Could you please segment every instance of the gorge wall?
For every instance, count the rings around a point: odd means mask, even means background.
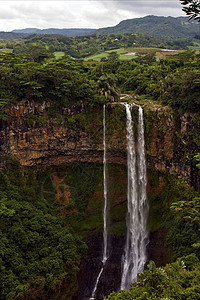
[[[7,110],[7,120],[0,120],[0,162],[2,167],[5,155],[10,155],[16,158],[23,167],[27,167],[41,165],[45,166],[54,165],[60,165],[73,162],[102,162],[102,153],[103,149],[102,140],[102,108],[99,106],[95,108],[88,108],[83,105],[77,106],[69,106],[62,109],[62,114],[53,113],[53,117],[49,113],[51,106],[49,102],[37,103],[24,100],[13,106]],[[192,163],[193,157],[198,151],[200,144],[199,138],[197,133],[200,128],[199,115],[186,113],[181,116],[175,116],[172,112],[170,108],[147,102],[141,103],[144,109],[146,144],[146,151],[148,168],[173,173],[177,173],[182,176],[191,184],[198,185],[198,181],[195,169],[195,164]],[[108,163],[126,164],[125,112],[125,108],[117,102],[112,104],[107,104],[107,136],[108,158]]]
[[[102,245],[103,170],[102,166],[103,158],[103,128],[102,119],[103,115],[102,106],[88,107],[82,105],[65,107],[59,112],[48,102],[37,103],[24,100],[7,109],[5,116],[0,122],[0,163],[2,169],[9,157],[15,158],[23,168],[30,168],[48,171],[41,184],[41,195],[48,201],[50,193],[56,190],[56,198],[63,206],[62,215],[69,217],[69,212],[74,218],[78,217],[74,226],[77,231],[84,239],[88,246],[88,252],[87,257],[83,259],[78,277],[79,283],[79,289],[73,299],[83,299],[89,297],[101,265]],[[167,184],[167,174],[176,174],[185,179],[187,183],[199,188],[199,178],[193,157],[199,152],[200,142],[198,134],[200,127],[200,116],[192,114],[175,115],[169,107],[164,107],[155,103],[144,101],[139,103],[144,108],[145,134],[145,140],[148,175],[148,184],[147,189],[150,206],[149,226],[150,230],[150,242],[148,248],[149,259],[153,259],[157,265],[165,264],[168,260],[168,250],[165,243],[166,231],[160,224],[164,214],[165,200],[169,208],[171,193],[165,198],[161,194]],[[109,242],[110,247],[109,266],[103,275],[98,288],[98,299],[119,287],[121,267],[120,262],[124,247],[126,227],[125,223],[126,215],[126,187],[127,177],[126,162],[126,120],[125,107],[119,103],[107,103],[106,108],[106,135],[108,170],[108,197],[110,205],[109,214],[110,223],[109,228],[110,235]],[[133,110],[134,127],[135,135],[138,115],[136,106]],[[51,299],[65,299],[65,288],[63,285],[63,294]]]

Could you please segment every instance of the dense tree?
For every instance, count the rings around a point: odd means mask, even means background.
[[[152,98],[155,100],[161,100],[163,104],[168,104],[175,108],[182,109],[185,111],[194,111],[199,110],[200,72],[200,55],[192,51],[186,51],[155,62],[154,53],[140,56],[136,59],[129,61],[110,61],[97,65],[87,65],[79,61],[74,60],[65,54],[61,60],[52,60],[45,64],[36,62],[25,55],[5,54],[0,55],[0,83],[1,87],[0,94],[0,105],[4,104],[9,101],[11,102],[23,99],[35,99],[33,100],[45,99],[49,100],[56,105],[58,109],[65,105],[75,103],[85,103],[92,105],[98,102],[102,103],[102,97],[98,98],[98,91],[106,97],[107,101],[119,99],[119,89],[124,92],[131,91],[136,94],[140,95],[145,94],[147,98]]]
[[[119,56],[116,51],[113,51],[109,53],[108,56],[108,61],[115,61],[119,59]]]
[[[181,109],[185,111],[199,111],[199,107],[200,100],[199,96],[200,90],[200,74],[199,70],[200,66],[200,55],[195,53],[194,51],[186,51],[179,54],[171,56],[165,59],[160,59],[159,61],[155,61],[153,54],[149,55],[140,56],[136,59],[128,62],[105,62],[102,67],[102,72],[105,74],[109,74],[113,73],[118,80],[119,88],[124,92],[130,92],[141,95],[145,94],[147,98],[152,98],[155,100],[163,101],[161,102],[166,105],[168,104],[175,109]]]
[[[106,299],[113,300],[130,300],[134,299],[138,300],[143,299],[178,299],[182,300],[187,299],[199,299],[200,287],[199,280],[200,270],[199,272],[200,263],[198,259],[195,255],[196,254],[192,254],[178,259],[175,263],[168,264],[164,267],[156,268],[155,262],[150,261],[145,271],[138,275],[139,279],[138,282],[134,283],[130,289],[126,291],[114,292],[109,295]]]
[[[116,78],[111,74],[109,75],[102,75],[97,82],[97,86],[99,90],[101,95],[105,95],[106,99],[106,101],[118,101],[120,97],[120,93],[116,85]]]
[[[5,55],[0,56],[1,65],[0,66],[0,83],[1,87],[0,94],[1,104],[5,104],[7,102],[12,102],[24,99],[41,100],[39,99],[49,100],[56,105],[58,109],[65,105],[75,103],[85,103],[90,105],[94,104],[98,97],[95,97],[98,95],[94,80],[91,77],[91,72],[92,68],[89,68],[81,64],[76,62],[68,56],[64,56],[62,60],[58,61],[55,60],[45,64],[43,64],[43,60],[46,56],[34,50],[30,58],[26,56],[21,56],[13,54]]]
[[[63,280],[67,280],[66,299],[75,292],[77,288],[77,284],[76,275],[82,254],[85,252],[86,248],[79,238],[68,225],[66,220],[58,214],[61,207],[56,201],[54,192],[46,201],[38,191],[42,174],[37,174],[33,172],[22,172],[17,163],[10,162],[5,171],[0,171],[0,271],[0,299],[49,299],[49,295],[55,292],[59,293]],[[23,173],[26,173],[25,177]]]

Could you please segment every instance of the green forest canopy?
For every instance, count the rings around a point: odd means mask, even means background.
[[[97,103],[102,103],[106,101],[101,95],[98,85],[99,77],[104,76],[115,76],[115,83],[122,92],[130,92],[139,95],[145,95],[146,98],[159,101],[165,105],[169,105],[176,109],[181,109],[184,111],[195,111],[199,110],[200,98],[200,54],[197,54],[193,51],[188,51],[162,59],[156,60],[153,52],[146,54],[139,55],[130,61],[123,61],[113,60],[98,64],[90,64],[75,60],[65,55],[61,59],[57,60],[48,57],[48,52],[39,51],[36,47],[32,52],[20,54],[0,54],[0,103],[4,108],[7,103],[13,103],[23,99],[40,101],[45,100],[50,100],[58,110],[64,105],[73,104],[84,103],[88,105],[94,105]]]

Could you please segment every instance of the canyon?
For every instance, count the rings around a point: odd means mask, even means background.
[[[22,167],[58,165],[75,162],[95,162],[102,163],[103,154],[102,131],[102,109],[100,106],[88,110],[84,105],[69,106],[63,109],[62,114],[62,119],[48,116],[48,110],[51,104],[45,101],[41,103],[23,100],[7,110],[8,120],[1,120],[0,133],[1,140],[0,149],[1,167],[6,154],[10,155],[18,160]],[[175,116],[169,107],[151,103],[147,101],[142,104],[144,110],[147,164],[148,168],[171,173],[176,173],[184,177],[189,184],[198,185],[197,179],[194,171],[195,167],[191,165],[191,160],[198,151],[199,141],[196,141],[198,136],[195,130],[199,128],[199,123],[198,116],[193,113],[187,113]],[[126,164],[125,112],[124,107],[118,103],[108,103],[106,107],[108,121],[107,136],[108,158],[109,163]]]
[[[47,179],[41,185],[41,191],[43,198],[48,197],[48,190],[44,187],[49,178],[56,190],[56,199],[63,204],[63,215],[68,216],[70,198],[80,197],[81,190],[92,188],[85,194],[88,198],[84,207],[75,204],[72,209],[74,213],[83,212],[87,217],[81,221],[80,233],[88,246],[88,254],[82,261],[78,275],[79,289],[73,299],[85,299],[89,297],[101,265],[102,245],[102,222],[103,190],[102,169],[104,147],[102,141],[103,132],[102,113],[102,106],[88,107],[83,104],[64,107],[61,111],[52,113],[51,103],[47,101],[39,102],[23,100],[6,109],[6,117],[0,121],[0,165],[2,169],[10,156],[18,161],[23,169],[30,168],[37,170],[48,171]],[[193,157],[198,153],[199,145],[199,138],[197,134],[200,124],[198,115],[193,113],[176,114],[167,106],[162,106],[157,103],[143,100],[139,102],[144,111],[145,135],[145,143],[148,181],[147,192],[150,199],[162,192],[166,185],[166,176],[174,176],[184,179],[187,184],[199,190],[200,186],[200,179]],[[127,170],[126,137],[126,120],[125,107],[119,103],[106,103],[106,135],[108,176],[108,193],[110,218],[109,255],[108,263],[99,285],[97,299],[101,299],[103,295],[119,288],[121,267],[120,263],[125,241],[126,195]],[[148,247],[148,259],[153,259],[157,265],[163,265],[169,260],[166,242],[166,230],[159,225],[162,208],[157,220],[155,216],[157,208],[155,203],[150,201],[151,206],[149,219],[150,239]],[[80,180],[88,182],[86,186],[76,186],[67,180],[69,174],[76,177]],[[132,108],[133,121],[138,119],[137,109]],[[65,299],[64,286],[57,299]],[[136,133],[135,122],[132,127]],[[158,204],[162,204],[162,198]],[[78,196],[74,196],[76,192]]]

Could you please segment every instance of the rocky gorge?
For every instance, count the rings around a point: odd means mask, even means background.
[[[15,157],[23,167],[27,167],[41,165],[60,165],[64,163],[79,162],[102,162],[102,115],[100,107],[89,112],[83,105],[69,106],[63,109],[61,119],[49,116],[48,114],[50,103],[46,102],[40,103],[32,101],[21,101],[7,110],[7,120],[1,120],[1,126],[0,130],[1,138],[1,165],[4,153]],[[195,183],[195,176],[190,161],[193,156],[198,150],[199,145],[198,134],[194,131],[199,128],[199,116],[192,113],[187,113],[175,116],[169,107],[146,102],[143,105],[144,109],[146,130],[146,151],[148,167],[161,171],[175,172],[181,175],[186,179],[188,183]],[[125,164],[126,143],[125,139],[124,108],[118,103],[107,104],[108,127],[107,131],[109,160],[110,163]]]
[[[7,109],[5,116],[0,122],[0,165],[2,169],[9,157],[16,159],[22,167],[48,171],[46,178],[41,185],[41,194],[47,199],[49,191],[46,185],[49,181],[55,191],[56,197],[63,206],[62,214],[68,217],[68,211],[83,215],[81,221],[75,226],[88,246],[88,254],[82,261],[78,276],[79,288],[73,299],[89,298],[100,263],[100,258],[102,251],[102,213],[103,194],[102,171],[103,148],[102,139],[102,106],[86,107],[82,104],[64,107],[59,113],[53,111],[51,105],[47,100],[41,103],[23,100]],[[169,261],[171,253],[166,241],[167,229],[162,225],[165,214],[170,205],[172,194],[164,195],[172,177],[183,178],[187,185],[200,189],[200,180],[193,157],[198,153],[200,144],[198,133],[200,126],[200,119],[198,114],[191,113],[175,114],[169,107],[147,101],[141,101],[140,105],[144,108],[145,134],[145,143],[147,164],[148,182],[147,189],[150,205],[149,225],[150,237],[148,248],[148,257],[155,261],[157,265],[162,265]],[[123,250],[125,235],[126,203],[126,183],[127,179],[126,160],[126,135],[125,130],[126,120],[124,106],[119,103],[106,103],[106,127],[108,174],[108,191],[110,222],[109,226],[110,236],[109,241],[110,247],[109,266],[99,285],[98,296],[101,300],[103,295],[119,288],[120,268],[120,261]],[[64,285],[58,299],[65,299]],[[133,112],[133,119],[137,120],[137,107]]]

